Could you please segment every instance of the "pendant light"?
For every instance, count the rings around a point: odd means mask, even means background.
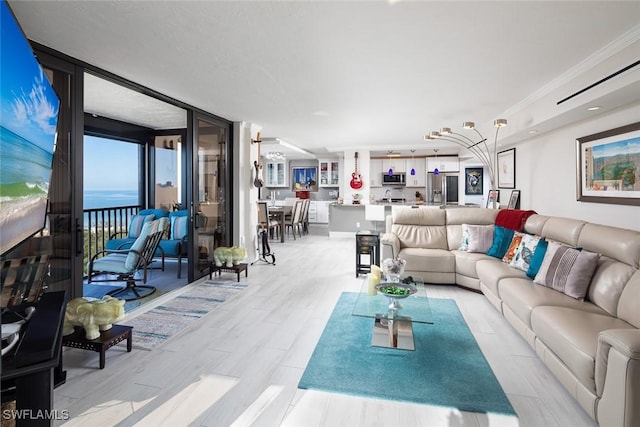
[[[436,167],[434,169],[434,175],[439,175],[439,170],[437,166],[437,153],[439,149],[434,149],[436,162]]]
[[[414,167],[413,166],[415,164],[414,161],[414,157],[415,149],[411,149],[412,156],[412,167],[410,171],[410,175],[413,176],[415,176],[416,172]]]

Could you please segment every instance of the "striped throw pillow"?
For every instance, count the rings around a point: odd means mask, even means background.
[[[139,214],[132,217],[127,237],[134,239],[139,236],[141,231],[144,224],[154,220],[156,216],[152,214],[146,215],[139,215]]]
[[[600,255],[599,254],[573,248],[559,244],[555,242],[549,242],[545,256],[540,268],[533,282],[542,285],[563,293],[573,298],[583,301],[586,295],[593,275],[594,275]]]

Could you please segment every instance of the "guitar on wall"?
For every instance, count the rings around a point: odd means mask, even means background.
[[[264,183],[263,175],[262,171],[261,156],[260,150],[261,144],[260,133],[257,134],[257,139],[253,142],[258,144],[258,160],[254,160],[255,175],[254,180],[254,186],[258,188],[263,187]],[[257,161],[260,160],[260,163]]]
[[[356,190],[362,188],[363,184],[363,182],[361,176],[358,172],[358,154],[356,151],[355,156],[355,169],[353,173],[352,174],[352,178],[350,182],[350,186],[351,188]]]

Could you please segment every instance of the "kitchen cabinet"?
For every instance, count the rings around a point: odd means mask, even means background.
[[[317,223],[328,223],[329,209],[329,204],[332,202],[326,201],[317,201]]]
[[[382,171],[386,172],[390,169],[392,169],[394,173],[399,173],[406,172],[406,167],[405,160],[397,158],[388,158],[382,160]]]
[[[370,187],[382,187],[382,174],[383,170],[382,167],[382,159],[370,159]]]
[[[316,223],[317,221],[317,201],[309,201],[308,218],[309,223]]]
[[[319,160],[319,187],[339,187],[339,164],[337,160]]]
[[[278,161],[276,162],[270,162],[266,163],[265,174],[264,178],[266,187],[287,187],[287,166],[286,161]]]
[[[419,187],[424,188],[426,185],[426,161],[423,157],[418,159],[407,159],[405,163],[406,165],[406,187]],[[415,173],[414,175],[411,175],[411,170],[414,169]]]
[[[427,158],[427,172],[433,172],[436,167],[438,168],[440,172],[459,172],[459,161],[458,157],[454,156],[440,156],[436,157],[431,157]]]
[[[309,223],[328,223],[329,207],[331,201],[310,201],[308,215]]]

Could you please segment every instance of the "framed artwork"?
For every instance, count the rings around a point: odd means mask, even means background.
[[[316,167],[292,167],[292,191],[301,190],[318,191],[318,182],[317,184],[318,168]]]
[[[493,201],[495,200],[496,204],[496,208],[499,207],[499,198],[500,190],[490,190],[487,199],[486,208],[493,208]]]
[[[640,122],[628,125],[577,139],[577,177],[577,201],[588,202],[633,205],[640,205]]]
[[[497,158],[498,187],[500,188],[515,189],[515,147],[498,153]]]
[[[510,209],[519,209],[520,190],[512,190],[507,208]]]
[[[483,168],[465,168],[465,195],[483,195]]]

